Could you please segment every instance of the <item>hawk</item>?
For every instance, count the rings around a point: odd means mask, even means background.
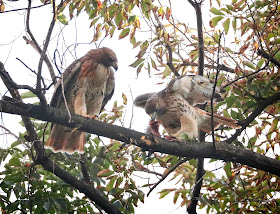
[[[193,105],[204,103],[211,100],[214,84],[212,84],[208,78],[200,76],[184,76],[171,80],[165,89],[157,93],[151,93],[140,95],[135,99],[134,104],[139,107],[144,107],[147,114],[161,122],[161,123],[165,129],[170,135],[180,139],[181,134],[187,134],[189,138],[197,138],[199,129],[200,130],[208,133],[212,131],[211,113],[205,111],[194,106]],[[213,114],[213,124],[215,130],[221,124],[223,124],[233,128],[240,128],[240,127],[235,120],[221,116],[217,114]],[[222,100],[220,92],[221,93],[225,91],[217,86],[214,95],[214,101]]]
[[[52,98],[50,106],[64,110],[69,110],[71,114],[78,114],[89,117],[94,117],[100,114],[100,113],[106,104],[111,98],[114,92],[115,83],[114,70],[118,70],[118,61],[115,53],[109,48],[104,47],[98,49],[90,50],[86,55],[75,61],[68,67],[66,69],[62,76],[61,80],[57,83],[55,91]],[[56,152],[63,151],[71,154],[76,151],[80,153],[84,153],[85,133],[76,129],[73,130],[62,125],[54,124],[49,137],[45,145],[45,148],[49,148]]]
[[[173,93],[175,92],[180,94],[190,105],[203,104],[208,101],[211,101],[212,94],[214,85],[215,84],[211,83],[209,79],[203,76],[193,75],[186,75],[184,76],[176,77],[170,81],[168,85],[169,91],[169,92]],[[134,104],[138,107],[145,108],[145,105],[148,99],[158,93],[156,92],[150,92],[152,93],[148,93],[140,95],[135,99]],[[225,92],[225,89],[216,86],[214,96],[214,102],[221,101],[223,100],[220,94]]]

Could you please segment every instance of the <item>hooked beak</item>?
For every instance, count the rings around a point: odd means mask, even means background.
[[[115,70],[116,72],[118,69],[118,63],[116,61],[112,66]]]

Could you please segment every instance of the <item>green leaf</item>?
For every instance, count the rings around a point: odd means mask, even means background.
[[[224,31],[225,29],[225,34],[227,34],[229,29],[230,23],[230,18],[226,19],[227,20],[223,23]]]
[[[224,13],[223,13],[219,10],[213,7],[210,9],[210,13],[211,12],[216,15],[224,15]]]
[[[57,16],[57,20],[59,20],[62,24],[67,25],[68,23],[67,17],[63,14],[60,12]]]
[[[22,99],[30,98],[37,97],[33,92],[29,91],[21,94]]]
[[[217,16],[213,18],[210,20],[210,25],[211,27],[215,27],[218,23],[220,21],[225,17],[222,16]]]
[[[235,102],[236,100],[237,99],[233,96],[229,96],[231,97],[227,97],[225,100],[226,104],[227,104],[227,108],[231,108]]]
[[[160,198],[159,196],[160,199],[163,198],[170,193],[176,190],[175,188],[173,189],[163,189],[163,190],[159,192],[160,194]]]
[[[260,60],[257,64],[256,69],[256,70],[261,68],[261,67],[265,61],[265,59],[263,58],[261,59]]]
[[[122,39],[128,35],[130,31],[130,28],[125,28],[127,29],[123,29],[120,34],[118,39],[120,39],[118,40]]]
[[[141,59],[138,59],[133,63],[130,65],[128,66],[133,67],[135,68],[142,63],[145,59],[143,58],[139,58]]]
[[[229,162],[227,163],[226,163],[224,167],[223,167],[225,171],[228,178],[230,178],[232,175],[231,167],[231,163]]]
[[[237,18],[234,18],[232,21],[232,25],[235,32],[236,32],[236,31],[237,27],[236,29],[237,23]]]
[[[67,208],[67,206],[64,200],[62,199],[53,199],[54,201],[55,206],[58,208],[60,209],[58,210],[66,210]]]
[[[255,70],[255,66],[250,62],[248,61],[243,62],[244,65],[250,68]]]

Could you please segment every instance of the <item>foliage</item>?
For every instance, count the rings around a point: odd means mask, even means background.
[[[280,83],[279,67],[258,53],[259,49],[264,50],[278,61],[280,60],[280,30],[279,25],[280,9],[277,1],[256,1],[252,3],[245,0],[233,0],[225,4],[218,0],[209,10],[212,15],[208,30],[204,32],[205,74],[214,80],[219,69],[218,86],[228,83],[224,101],[215,105],[215,111],[237,120],[245,120],[264,99],[279,92]],[[175,76],[177,71],[179,75],[196,73],[198,60],[198,39],[196,31],[183,22],[176,21],[170,5],[148,0],[101,1],[97,0],[69,0],[57,11],[56,19],[66,25],[73,17],[86,12],[90,20],[88,25],[94,30],[92,41],[99,42],[104,38],[116,36],[120,39],[128,38],[133,48],[139,49],[135,61],[130,64],[138,75],[145,69],[149,75],[160,75],[162,79]],[[81,196],[78,191],[32,161],[33,149],[22,147],[22,142],[29,144],[24,137],[25,133],[21,133],[18,141],[14,142],[9,149],[0,149],[0,161],[6,165],[0,177],[1,195],[0,205],[9,213],[17,211],[40,213],[44,212],[53,213],[82,213],[97,212],[97,209],[88,198]],[[133,213],[140,202],[144,203],[143,189],[151,184],[138,185],[132,176],[138,171],[155,174],[159,177],[182,159],[169,155],[157,153],[151,154],[114,140],[106,142],[97,137],[88,136],[85,153],[91,184],[98,189],[117,207],[124,213]],[[205,173],[199,207],[217,213],[279,212],[279,199],[280,182],[278,177],[259,170],[228,162],[224,164],[222,177],[210,171]],[[250,126],[249,131],[244,133],[234,142],[236,146],[241,146],[264,155],[269,155],[279,160],[279,102],[267,108]],[[173,202],[183,206],[188,204],[195,180],[197,160],[190,160],[177,167],[170,176],[177,184],[176,188],[166,188],[159,191],[161,198],[173,193]],[[83,181],[79,154],[70,155],[56,154],[47,151],[51,158],[64,169]],[[123,110],[127,104],[127,97],[123,93],[123,105],[114,104],[112,111],[100,114],[100,120],[110,123],[118,123],[123,116]],[[37,133],[42,140],[49,135],[49,127],[45,129],[46,124],[34,121]],[[226,128],[222,128],[217,132],[216,141],[224,140],[230,133]],[[22,97],[32,97],[34,93],[28,92]],[[149,31],[150,33],[141,34],[140,29]],[[224,67],[218,67],[217,58]],[[150,171],[155,167],[161,170]]]

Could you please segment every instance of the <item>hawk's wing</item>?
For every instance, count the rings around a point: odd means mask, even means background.
[[[138,107],[145,108],[146,103],[149,98],[157,94],[157,92],[153,92],[151,93],[147,93],[140,95],[136,97],[133,103],[134,103],[134,105]]]
[[[57,82],[54,93],[51,100],[50,105],[52,107],[61,108],[61,104],[64,103],[64,98],[62,92],[62,87],[64,90],[64,94],[67,101],[68,99],[69,93],[73,87],[76,83],[77,79],[81,69],[81,64],[82,64],[80,59],[79,59],[75,61],[70,65],[68,66],[62,75],[61,79]],[[63,87],[62,85],[63,83]]]
[[[106,86],[106,88],[104,98],[102,103],[101,112],[107,103],[112,97],[114,92],[115,84],[115,80],[114,73],[113,69],[110,69],[110,71]]]
[[[171,80],[167,87],[167,90],[171,93],[175,93],[180,94],[190,105],[202,104],[206,102],[211,100],[212,95],[214,87],[214,84],[210,82],[210,81],[207,77],[195,75],[195,76],[186,75],[186,76],[177,77]],[[222,88],[216,86],[214,96],[214,102],[223,100],[220,94],[226,91]]]

